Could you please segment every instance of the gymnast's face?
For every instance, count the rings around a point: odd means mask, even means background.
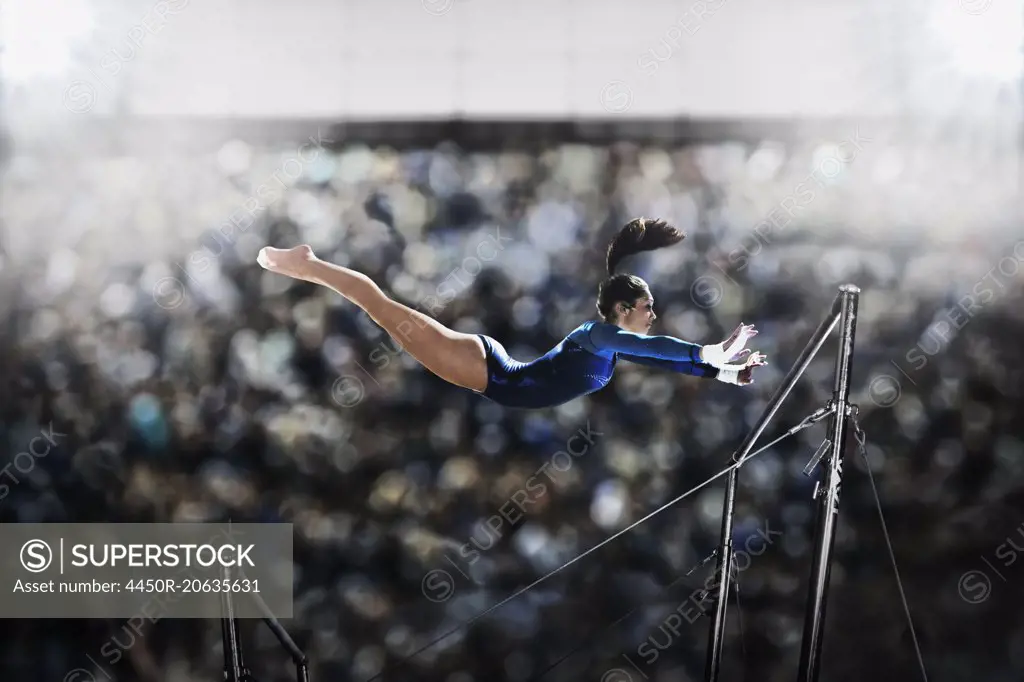
[[[622,302],[617,305],[619,309],[618,326],[624,330],[639,334],[647,334],[657,317],[653,310],[654,300],[649,291],[634,301],[631,307]]]

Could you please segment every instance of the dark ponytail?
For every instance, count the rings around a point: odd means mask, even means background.
[[[685,234],[661,220],[649,220],[641,217],[626,224],[608,245],[606,263],[609,278],[600,285],[597,307],[602,319],[609,322],[616,303],[624,302],[630,305],[647,293],[647,285],[637,276],[626,274],[615,274],[615,270],[624,258],[638,253],[657,249],[678,243],[685,238]]]
[[[677,243],[684,239],[685,235],[677,229],[669,225],[664,220],[649,220],[641,217],[632,221],[625,225],[610,243],[607,252],[606,264],[609,277],[614,276],[617,265],[625,258],[636,253],[657,249]]]

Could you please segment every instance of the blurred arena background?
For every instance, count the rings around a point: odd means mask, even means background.
[[[667,589],[717,546],[724,480],[713,484],[488,617],[402,665],[404,656],[722,469],[846,281],[862,287],[852,389],[929,680],[1003,682],[1024,676],[1024,374],[1022,370],[1021,76],[1024,9],[1020,0],[867,1],[613,0],[209,0],[5,0],[0,4],[2,141],[0,390],[4,441],[0,521],[278,521],[295,523],[295,617],[282,623],[310,657],[313,681],[422,680],[449,682],[531,681],[576,647],[544,680],[625,682],[702,680],[708,619],[665,625],[713,571],[713,562]],[[460,330],[493,334],[520,360],[539,356],[594,311],[607,240],[630,217],[665,217],[690,235],[681,246],[636,259],[628,268],[651,282],[663,332],[700,343],[718,342],[741,321],[756,324],[771,363],[747,389],[622,366],[608,389],[552,410],[508,411],[438,380],[411,360],[363,314],[331,293],[268,274],[254,264],[259,247],[310,243],[321,257],[364,271],[397,296]],[[813,480],[800,472],[825,434],[820,425],[752,460],[741,472],[735,541],[747,554],[728,621],[722,679],[772,682],[795,678],[810,565]],[[115,621],[3,621],[0,678],[25,682],[185,682],[221,679],[220,623],[162,619],[133,628]],[[823,680],[922,678],[861,455],[851,446],[844,481],[825,629]],[[834,338],[806,374],[765,435],[780,434],[831,397]],[[245,621],[244,653],[260,682],[294,679],[286,656],[262,624]],[[42,433],[47,451],[23,454]]]

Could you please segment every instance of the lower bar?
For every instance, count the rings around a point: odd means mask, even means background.
[[[836,408],[830,418],[829,429],[832,446],[831,456],[828,460],[824,486],[819,487],[815,541],[814,545],[811,576],[798,673],[798,682],[818,682],[822,645],[822,630],[826,607],[826,592],[830,575],[831,558],[834,541],[849,415],[849,392],[858,305],[860,289],[852,285],[845,285],[841,287],[842,305],[840,347],[836,364],[833,399]]]

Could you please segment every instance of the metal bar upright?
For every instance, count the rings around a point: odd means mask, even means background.
[[[234,606],[231,595],[230,590],[224,590],[221,595],[222,607],[222,616],[221,621],[225,663],[224,670],[224,682],[243,682],[244,667],[234,611]],[[229,585],[231,573],[229,567],[223,567],[222,575]]]
[[[717,558],[716,575],[718,580],[713,601],[714,607],[705,665],[705,682],[717,682],[721,663],[721,656],[724,639],[724,630],[733,559],[732,549],[733,515],[736,488],[740,467],[735,467],[728,474],[723,509],[719,551]],[[750,453],[758,439],[817,353],[839,320],[841,302],[843,298],[842,288],[833,301],[829,314],[820,324],[777,390],[757,423],[751,430],[733,457],[733,462],[741,462]]]
[[[822,630],[826,607],[826,591],[828,586],[838,510],[842,471],[850,412],[849,397],[852,360],[860,289],[848,284],[841,287],[840,349],[837,356],[833,394],[835,410],[830,417],[829,430],[832,445],[824,476],[826,484],[816,487],[817,511],[816,532],[798,675],[799,682],[817,682],[820,670],[822,643]]]

